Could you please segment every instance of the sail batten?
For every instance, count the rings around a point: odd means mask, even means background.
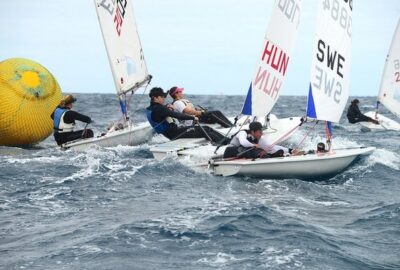
[[[307,117],[333,122],[339,122],[349,96],[349,81],[351,58],[351,38],[352,16],[352,1],[326,0],[318,1],[316,30],[312,60],[310,86],[307,110]]]
[[[386,60],[383,74],[380,89],[378,96],[378,101],[383,104],[386,108],[398,117],[400,117],[400,20],[399,20],[396,28]]]
[[[95,5],[101,30],[113,76],[114,81],[117,94],[120,95],[137,89],[137,85],[142,85],[147,81],[149,76],[143,52],[134,17],[132,2],[124,0],[95,0]]]
[[[289,1],[283,0],[277,0],[274,4],[271,18],[266,33],[263,45],[258,59],[255,73],[248,91],[247,97],[242,109],[242,114],[257,116],[266,116],[271,110],[282,92],[284,79],[289,65],[291,55],[297,36],[298,28],[301,12],[302,0],[293,0]]]

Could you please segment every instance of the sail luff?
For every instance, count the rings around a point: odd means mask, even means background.
[[[301,12],[302,0],[277,0],[274,4],[271,19],[268,26],[261,51],[257,63],[256,70],[249,88],[247,96],[242,109],[242,114],[257,116],[266,116],[271,110],[278,99],[283,88],[283,84],[284,80],[290,60],[291,54],[296,41]]]
[[[108,47],[110,46],[109,43],[106,42],[106,34],[102,27],[101,26],[101,18],[99,8],[100,10],[100,4],[98,4],[98,0],[94,0],[94,5],[95,3],[97,17],[100,24],[100,31],[101,31],[104,44],[105,48],[106,48],[106,52],[109,62],[115,87],[115,88],[118,94],[119,85],[118,87],[116,72],[113,65],[112,64],[111,59],[112,59],[109,51],[110,51]]]
[[[142,49],[140,39],[138,34],[133,12],[133,8],[131,0],[95,0],[95,4],[99,22],[108,57],[112,72],[117,94],[121,95],[130,91],[135,90],[137,85],[141,85],[146,81],[149,76]]]
[[[386,108],[398,117],[400,117],[400,18],[393,36],[388,54],[386,58],[384,69],[380,86],[380,90],[378,96],[378,101],[383,104]]]

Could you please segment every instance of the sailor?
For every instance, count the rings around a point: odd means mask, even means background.
[[[183,94],[184,88],[180,88],[174,85],[169,91],[170,96],[174,99],[172,104],[175,110],[181,113],[184,113],[195,116],[199,118],[200,123],[214,124],[218,124],[225,128],[233,126],[231,122],[221,111],[217,110],[209,111],[203,108],[197,109],[189,100],[185,99]],[[190,126],[193,124],[193,120],[186,120],[183,125]]]
[[[271,144],[266,136],[263,136],[262,123],[255,121],[249,124],[249,129],[239,131],[232,139],[230,143],[226,149],[224,153],[224,158],[240,157],[247,158],[260,158],[281,157],[285,155],[292,154],[296,154],[298,151],[278,145]]]
[[[174,140],[180,138],[205,138],[213,142],[218,143],[225,141],[225,137],[221,134],[209,127],[205,126],[204,127],[197,124],[189,126],[178,126],[175,122],[173,118],[180,120],[190,120],[198,123],[198,117],[191,115],[174,111],[172,105],[164,106],[165,99],[169,92],[165,93],[163,89],[159,87],[156,87],[150,90],[149,97],[151,98],[150,105],[147,109],[147,118],[154,130],[158,133],[163,135],[171,140]]]
[[[52,120],[53,118],[54,136],[55,140],[59,146],[67,142],[82,138],[90,138],[94,136],[92,129],[87,129],[74,131],[75,121],[79,121],[84,122],[88,124],[91,123],[91,118],[87,116],[72,110],[73,104],[77,99],[71,95],[64,96],[55,110],[51,115]]]
[[[379,121],[375,119],[369,117],[361,113],[361,112],[358,106],[360,103],[361,102],[357,99],[354,99],[349,107],[347,112],[347,116],[349,123],[354,124],[360,122],[371,122],[375,124],[379,124]]]

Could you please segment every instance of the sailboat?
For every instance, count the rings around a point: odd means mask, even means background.
[[[131,0],[118,1],[110,0],[95,0],[95,5],[108,57],[122,114],[122,120],[109,129],[106,133],[94,138],[82,139],[63,144],[62,148],[67,149],[72,148],[77,150],[81,150],[93,145],[108,147],[120,145],[137,145],[145,142],[152,138],[153,132],[151,127],[147,122],[134,125],[129,118],[127,110],[127,95],[132,94],[140,88],[148,85],[152,77],[148,72],[134,17],[132,2]]]
[[[295,1],[275,1],[272,12],[271,19],[268,26],[261,51],[257,60],[257,64],[254,76],[251,83],[241,112],[241,118],[236,127],[231,130],[229,128],[221,129],[216,129],[223,134],[228,134],[232,135],[242,129],[247,127],[250,122],[256,120],[264,124],[270,141],[278,143],[288,138],[302,123],[301,117],[291,117],[279,119],[274,115],[270,114],[270,112],[280,96],[291,55],[293,49],[296,41],[301,12],[301,0]],[[168,156],[189,156],[204,159],[206,156],[206,161],[215,154],[223,154],[225,147],[221,147],[217,149],[204,139],[200,138],[198,139],[180,139],[151,147],[150,150],[156,159],[162,159]]]
[[[364,129],[371,130],[389,130],[400,131],[400,123],[393,120],[378,113],[379,105],[382,104],[391,112],[399,118],[400,118],[400,20],[399,20],[394,34],[386,61],[380,87],[380,90],[377,98],[376,111],[367,112],[365,115],[378,120],[380,124],[378,125],[368,122],[360,122]]]
[[[311,74],[306,115],[309,118],[326,121],[328,128],[331,122],[339,122],[348,98],[349,75],[351,58],[351,37],[352,1],[318,1],[318,15]],[[213,159],[209,161],[209,166],[214,174],[223,176],[238,175],[252,176],[279,179],[297,178],[306,180],[328,178],[339,173],[347,168],[357,157],[370,154],[374,151],[375,147],[364,147],[336,150],[331,147],[332,142],[331,129],[327,128],[329,150],[325,152],[310,151],[303,155],[251,160],[238,158],[233,160]]]

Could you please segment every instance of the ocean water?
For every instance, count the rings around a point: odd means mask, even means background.
[[[29,149],[6,147],[0,147],[0,269],[269,269],[400,269],[400,134],[395,132],[361,132],[359,125],[349,125],[344,117],[339,125],[334,125],[334,147],[376,146],[377,150],[370,156],[359,160],[344,172],[329,180],[311,182],[296,180],[257,179],[242,177],[217,177],[200,170],[193,170],[185,164],[172,158],[161,161],[154,160],[148,146],[163,141],[161,137],[156,137],[148,144],[133,147],[121,146],[104,149],[90,149],[85,152],[63,151],[56,147],[52,137]],[[77,94],[78,100],[75,109],[92,117],[95,121],[91,127],[97,132],[103,131],[108,124],[119,117],[118,106],[114,95],[98,94]],[[195,103],[222,110],[232,117],[240,111],[244,96],[188,96]],[[304,115],[306,97],[282,96],[273,111],[279,117]],[[134,121],[145,121],[144,110],[148,103],[148,97],[135,96],[130,109],[135,112]],[[323,139],[323,125],[319,125],[316,134],[309,137],[301,147],[312,148]],[[361,110],[365,112],[374,108],[374,97],[359,97]],[[295,147],[307,132],[307,125],[285,144]],[[394,117],[383,109],[383,113],[389,117]]]

